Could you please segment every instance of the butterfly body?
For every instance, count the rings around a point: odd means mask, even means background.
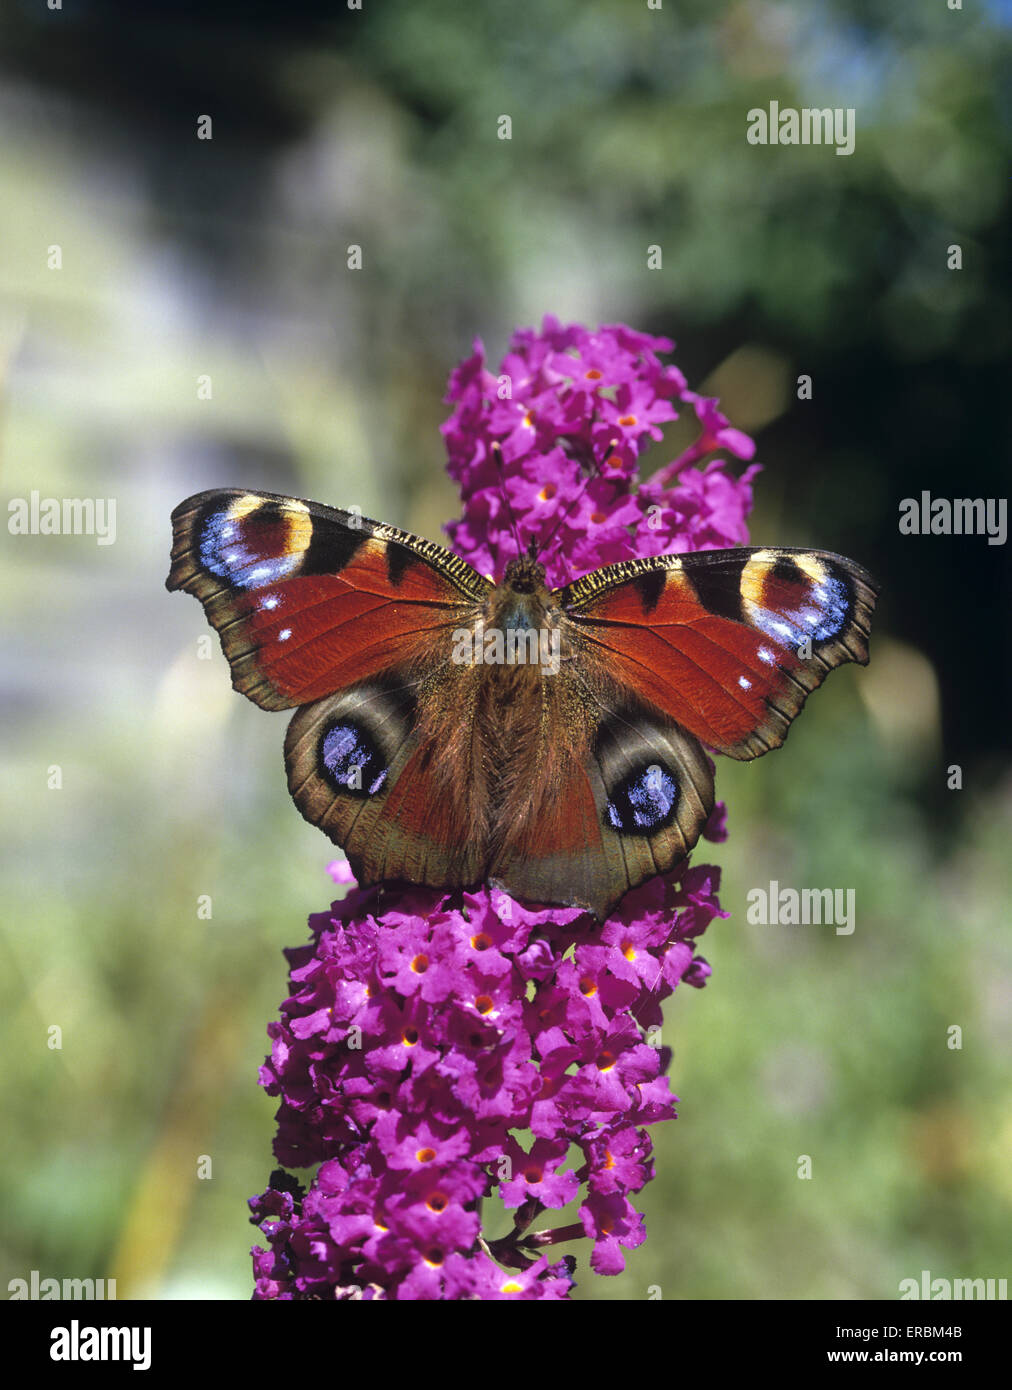
[[[602,918],[628,888],[669,869],[692,849],[715,803],[708,748],[748,760],[780,744],[809,691],[842,661],[864,662],[875,584],[854,562],[824,552],[759,548],[664,556],[608,566],[555,591],[546,587],[544,566],[526,555],[510,562],[497,585],[439,546],[351,513],[276,495],[222,489],[190,498],[174,511],[173,565],[166,586],[195,593],[221,638],[236,688],[266,709],[296,708],[284,745],[290,792],[302,813],[344,848],[360,883],[397,879],[444,888],[496,881],[520,899],[583,906]]]

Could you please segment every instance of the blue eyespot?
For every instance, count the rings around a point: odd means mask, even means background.
[[[788,612],[775,612],[756,606],[753,622],[757,627],[785,645],[797,647],[807,640],[822,641],[834,637],[845,626],[850,610],[850,602],[846,586],[841,580],[829,575],[809,590],[800,609]],[[759,655],[766,659],[761,648]]]
[[[845,584],[835,578],[829,577],[814,589],[813,596],[818,602],[817,612],[809,616],[809,609],[805,613],[806,622],[813,622],[815,626],[812,635],[819,641],[836,635],[845,625],[850,609],[850,604]]]
[[[250,528],[244,518],[232,519],[226,510],[211,514],[204,524],[199,545],[201,562],[206,569],[242,589],[256,589],[285,578],[297,568],[301,558],[300,552],[274,556],[258,553],[250,544]]]
[[[386,760],[374,740],[361,725],[348,721],[333,724],[325,733],[321,745],[321,754],[324,768],[331,781],[341,790],[357,796],[368,797],[379,791],[385,781],[388,769]]]
[[[678,799],[677,781],[667,769],[656,763],[640,766],[630,773],[612,789],[612,798],[606,805],[607,819],[611,826],[620,833],[649,834],[664,827],[673,819]]]

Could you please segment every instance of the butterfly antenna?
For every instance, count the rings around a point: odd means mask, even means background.
[[[502,498],[517,549],[517,555],[521,556],[524,552],[524,547],[522,543],[518,527],[505,486],[505,476],[504,461],[501,446],[498,441],[492,441],[491,450],[494,457],[499,476],[500,489]]]

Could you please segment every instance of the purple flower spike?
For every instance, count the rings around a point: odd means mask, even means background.
[[[622,1272],[625,1253],[645,1240],[643,1218],[629,1200],[654,1175],[647,1127],[676,1114],[666,1074],[670,1053],[658,1040],[663,1002],[681,982],[700,988],[711,971],[695,944],[720,910],[718,868],[684,865],[627,893],[603,925],[576,908],[541,908],[516,901],[501,890],[357,889],[310,919],[311,943],[288,951],[291,990],[274,1024],[260,1082],[279,1102],[275,1156],[285,1167],[318,1168],[307,1189],[281,1168],[250,1208],[265,1245],[253,1247],[256,1299],[552,1299],[570,1296],[577,1256],[549,1259],[548,1246],[590,1238],[589,1265],[599,1275]],[[481,345],[451,374],[445,435],[451,475],[461,486],[462,516],[447,527],[455,549],[476,568],[498,579],[520,543],[538,542],[550,585],[560,585],[604,564],[633,557],[744,544],[756,464],[735,477],[715,450],[748,460],[755,445],[657,355],[673,345],[618,324],[591,330],[546,318],[541,330],[518,330],[497,374],[486,369]],[[695,410],[701,437],[648,483],[637,484],[637,456],[676,415],[679,402]],[[492,1241],[484,1232],[485,1202],[513,1215],[512,1230]],[[718,803],[703,833],[711,842],[726,839],[724,806]],[[345,860],[327,866],[335,883],[353,882]],[[553,1226],[546,1215],[579,1202],[570,1222]]]

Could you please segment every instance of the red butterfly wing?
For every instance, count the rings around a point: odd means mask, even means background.
[[[234,687],[265,709],[277,710],[310,703],[344,687],[413,661],[441,629],[451,632],[474,605],[483,601],[492,586],[461,559],[429,542],[349,513],[285,496],[218,489],[193,496],[173,511],[174,540],[167,589],[183,589],[198,596],[231,664]]]
[[[692,849],[714,804],[712,768],[698,741],[667,720],[660,720],[632,702],[612,708],[571,668],[560,673],[557,696],[573,713],[563,729],[549,718],[565,756],[535,759],[534,786],[540,780],[548,793],[535,816],[509,816],[499,828],[504,836],[491,865],[491,876],[516,897],[587,907],[602,920],[622,894],[654,874],[667,872]],[[555,687],[546,694],[550,705]]]
[[[738,549],[626,562],[604,568],[560,590],[558,596],[580,636],[589,660],[596,657],[613,680],[660,710],[711,748],[738,759],[751,759],[781,744],[808,694],[835,667],[851,660],[866,665],[870,618],[878,587],[862,568],[837,554],[797,549]]]
[[[440,754],[449,752],[447,737],[437,741],[425,735],[426,713],[418,708],[415,684],[380,680],[363,682],[301,708],[291,720],[285,742],[289,789],[302,814],[344,849],[360,885],[395,879],[436,886],[468,884],[481,880],[487,862],[487,840],[481,829],[480,784],[462,775],[456,761],[441,762]],[[469,724],[466,690],[454,714],[460,726]]]

